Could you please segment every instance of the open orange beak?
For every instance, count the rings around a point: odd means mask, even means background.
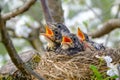
[[[83,33],[80,29],[79,27],[77,33],[77,34],[81,41],[84,41],[85,39],[85,37]]]
[[[72,38],[70,38],[67,36],[63,36],[62,39],[61,46],[62,44],[61,48],[63,49],[67,49],[72,46],[72,42],[73,43],[71,39]]]
[[[48,38],[51,39],[51,38],[54,34],[52,30],[46,25],[45,27],[46,31],[47,32],[41,34]]]
[[[72,43],[72,41],[69,37],[65,36],[62,37],[62,42],[60,43],[64,44],[68,44]]]

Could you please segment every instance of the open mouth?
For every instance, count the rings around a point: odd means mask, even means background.
[[[62,39],[62,43],[72,43],[72,42],[71,38],[67,37],[68,36],[63,36]]]
[[[72,42],[71,38],[67,37],[68,36],[64,36],[63,35],[61,44],[63,49],[68,49],[72,44]]]
[[[45,33],[41,33],[41,35],[45,36],[46,38],[52,41],[53,41],[53,38],[52,38],[54,35],[53,31],[51,30],[53,29],[51,29],[47,26],[45,27],[46,31]]]

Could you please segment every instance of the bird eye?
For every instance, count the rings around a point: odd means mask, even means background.
[[[58,34],[58,31],[55,31],[55,34]]]
[[[76,41],[76,38],[73,38],[73,41]]]
[[[61,28],[61,25],[58,25],[58,28]]]

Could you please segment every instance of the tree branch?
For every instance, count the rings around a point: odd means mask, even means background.
[[[6,30],[5,24],[5,20],[4,22],[0,17],[0,30],[3,44],[4,44],[8,52],[11,59],[18,69],[21,70],[22,73],[26,75],[28,75],[28,73],[23,67],[23,62],[19,56],[18,56],[16,51],[9,36]]]
[[[109,20],[109,21],[104,23],[102,28],[95,31],[95,32],[88,34],[94,38],[97,38],[103,36],[108,33],[109,33],[113,30],[117,28],[120,28],[120,19],[113,19]]]
[[[47,24],[55,22],[54,21],[52,17],[48,7],[47,0],[41,0],[41,3],[44,14],[45,18]],[[54,4],[53,3],[53,5],[54,5]]]
[[[119,17],[120,5],[119,3],[118,8],[116,15],[115,14],[114,18],[118,18]],[[111,34],[109,33],[105,41],[105,45],[106,47],[109,41],[109,37],[110,39]]]
[[[41,80],[43,80],[43,78],[41,78],[41,76],[36,73],[24,64],[24,63],[17,53],[17,51],[16,51],[14,46],[7,31],[6,26],[5,27],[6,21],[3,19],[2,18],[0,14],[0,26],[1,38],[2,42],[7,50],[10,57],[15,66],[20,70],[23,75],[25,75],[26,78],[30,79],[32,74],[34,76],[38,79]]]
[[[37,1],[35,0],[28,0],[23,6],[16,9],[10,12],[3,15],[2,16],[3,19],[5,20],[9,20],[9,19],[18,15],[25,12],[26,11]]]

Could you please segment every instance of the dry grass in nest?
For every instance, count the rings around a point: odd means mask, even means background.
[[[97,51],[97,53],[93,51],[92,52],[88,52],[86,51],[84,52],[80,52],[79,54],[71,55],[72,56],[64,55],[56,55],[55,53],[51,52],[48,53],[48,52],[43,56],[39,65],[36,69],[36,71],[40,74],[47,80],[89,80],[91,77],[93,73],[92,72],[89,67],[91,66],[89,65],[94,65],[98,67],[99,67],[100,72],[106,72],[107,68],[106,65],[107,64],[103,62],[100,66],[100,59],[96,58],[95,55],[99,53]]]

